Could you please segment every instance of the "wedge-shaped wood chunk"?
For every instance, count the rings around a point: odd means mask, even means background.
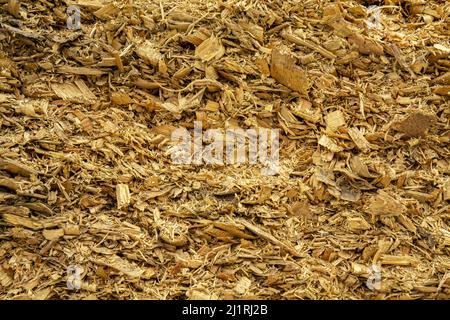
[[[370,224],[362,217],[348,217],[347,220],[347,228],[350,230],[355,232],[367,230],[371,228]]]
[[[296,65],[296,59],[286,54],[281,53],[279,50],[274,49],[272,50],[271,65],[271,75],[276,81],[297,92],[301,94],[306,95],[308,91],[309,86],[309,82],[306,73],[300,67]]]

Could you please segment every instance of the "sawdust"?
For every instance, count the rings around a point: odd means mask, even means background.
[[[396,299],[450,298],[450,156],[449,95],[450,5],[444,1],[387,0],[383,1],[252,1],[248,0],[208,1],[45,1],[0,0],[0,297],[6,299]],[[194,121],[200,121],[204,128],[280,128],[280,158],[278,175],[263,176],[258,165],[176,165],[170,160],[171,134],[177,128],[192,129]],[[73,4],[81,10],[81,30],[69,30],[67,8]]]

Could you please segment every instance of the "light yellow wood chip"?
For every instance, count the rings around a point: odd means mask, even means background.
[[[390,196],[385,192],[379,190],[379,193],[371,198],[367,210],[368,212],[374,215],[398,215],[402,213],[406,210],[405,206],[397,200]]]
[[[309,87],[309,82],[307,78],[306,72],[296,65],[296,59],[287,54],[281,53],[278,49],[273,49],[272,52],[270,72],[271,70],[271,76],[278,82],[284,85],[292,90],[296,91],[301,94],[306,95],[308,91]]]
[[[370,149],[370,145],[369,143],[361,132],[358,128],[350,128],[348,131],[350,137],[359,149],[364,152],[368,151]]]
[[[118,209],[121,209],[126,207],[130,204],[131,198],[128,185],[126,184],[118,184],[116,187],[116,193],[117,205]]]
[[[333,132],[337,130],[339,127],[347,125],[346,124],[345,119],[343,114],[341,110],[337,110],[330,113],[329,113],[325,116],[325,120],[327,128],[327,130],[329,130]]]
[[[318,143],[322,146],[333,152],[340,152],[344,149],[343,148],[336,144],[334,140],[334,139],[327,137],[329,136],[323,135],[322,135],[319,140]]]
[[[250,287],[251,285],[251,280],[244,276],[245,277],[240,278],[238,282],[236,284],[234,288],[235,293],[239,295],[241,295],[245,294]]]
[[[43,230],[43,234],[44,238],[51,241],[52,240],[56,240],[64,236],[64,230],[62,229],[54,229],[50,230]]]
[[[219,59],[224,55],[225,51],[225,49],[222,44],[220,40],[213,35],[207,39],[200,44],[196,49],[195,51],[195,55],[203,61],[207,62],[212,60],[215,59]]]
[[[153,43],[149,41],[145,41],[145,42],[138,46],[135,51],[138,56],[144,60],[144,62],[148,64],[153,66],[157,66],[159,65],[159,61],[163,58],[160,52],[156,49],[154,44]]]

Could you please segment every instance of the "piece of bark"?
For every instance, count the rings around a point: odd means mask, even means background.
[[[32,175],[37,175],[38,173],[37,171],[19,162],[13,160],[9,160],[5,159],[6,160],[0,160],[0,170],[4,170],[9,172],[13,174],[17,174],[25,177],[29,177]]]
[[[403,120],[393,125],[393,129],[402,132],[406,138],[417,137],[425,137],[426,134],[436,121],[435,117],[431,115],[424,114],[420,112],[414,112]]]

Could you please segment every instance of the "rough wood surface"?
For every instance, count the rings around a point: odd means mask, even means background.
[[[199,1],[90,0],[61,1],[0,0],[0,299],[450,299],[450,235],[450,56],[450,3],[439,0],[330,1],[254,0]],[[280,158],[278,175],[264,177],[256,165],[177,165],[170,160],[171,134],[177,128],[193,129],[194,121],[200,121],[204,128],[272,128],[280,130]],[[69,5],[80,8],[81,30],[68,29]],[[371,285],[379,275],[380,285]]]

